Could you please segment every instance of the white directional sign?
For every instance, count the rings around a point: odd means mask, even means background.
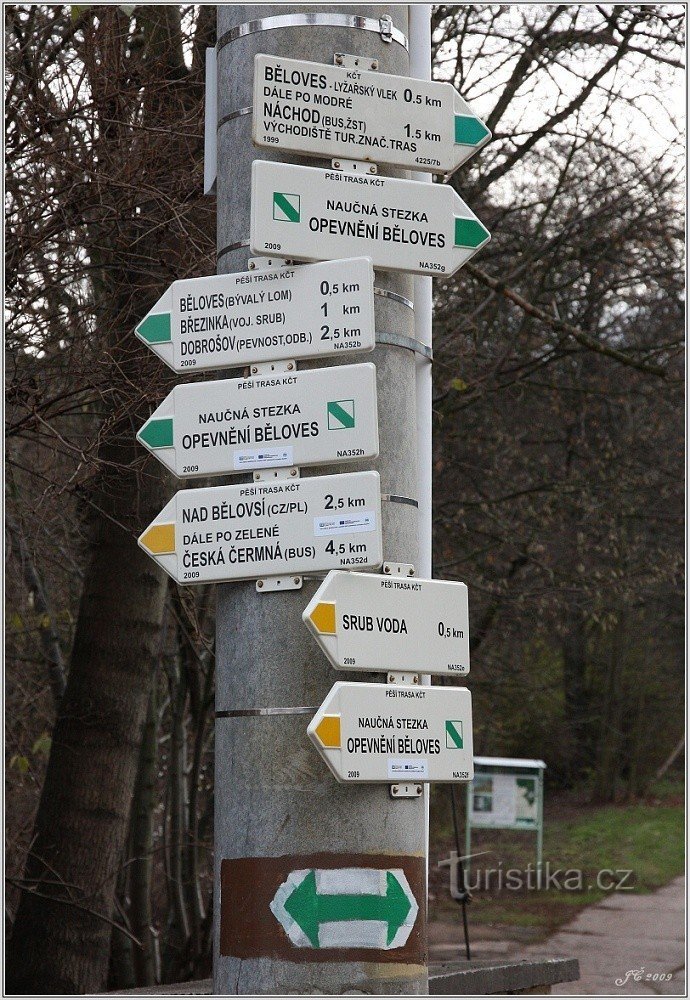
[[[136,333],[173,371],[182,372],[225,368],[287,359],[310,358],[373,349],[375,340],[373,285],[373,269],[370,259],[361,257],[296,267],[270,267],[247,272],[175,281],[136,328]]]
[[[178,491],[137,541],[176,582],[190,584],[255,579],[259,577],[321,572],[340,567],[378,567],[382,561],[380,477],[377,472],[359,472],[339,475]]]
[[[260,469],[345,462],[377,456],[378,452],[378,423],[376,399],[376,370],[373,364],[367,363],[210,382],[185,384],[176,386],[138,433],[137,439],[179,478],[238,473]]]
[[[389,670],[393,671],[464,675],[469,672],[469,620],[467,586],[461,583],[332,571],[320,587],[303,613],[303,619],[335,669],[362,671]]]
[[[490,238],[489,233],[450,186],[395,179],[354,172],[321,169],[268,161],[253,161],[252,173],[250,247],[257,254],[280,254],[286,257],[307,260],[330,260],[346,255],[367,254],[378,268],[433,275],[452,274],[470,259]]]
[[[308,728],[308,735],[337,779],[344,782],[443,782],[470,781],[473,776],[471,694],[467,688],[389,685],[366,683],[336,682]]]
[[[255,64],[252,138],[256,145],[326,158],[342,157],[440,173],[451,173],[487,142],[491,134],[450,83],[431,82],[361,69],[288,59],[260,54],[255,56]]]

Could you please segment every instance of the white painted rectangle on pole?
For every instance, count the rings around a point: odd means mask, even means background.
[[[490,234],[450,186],[395,179],[357,172],[328,170],[283,163],[257,160],[252,165],[250,248],[257,254],[275,254],[303,260],[329,260],[345,256],[365,254],[372,259],[374,267],[421,274],[451,275],[468,261],[490,238]]]
[[[335,669],[359,671],[381,670],[465,676],[469,671],[469,619],[467,587],[461,583],[379,575],[332,571],[320,587],[303,613],[303,619]]]
[[[262,469],[348,462],[378,456],[378,424],[375,365],[367,363],[358,365],[341,365],[328,368],[249,376],[245,378],[177,385],[137,434],[137,439],[179,478],[240,473]]]
[[[374,349],[375,342],[373,274],[372,263],[365,255],[354,259],[331,261],[307,266],[271,267],[245,272],[175,281],[135,329],[136,335],[175,372],[192,372],[290,359],[313,358]]]
[[[467,688],[412,686],[342,682],[338,681],[333,687],[308,728],[308,735],[337,779],[344,782],[375,783],[408,782],[468,782],[473,776],[471,694]]]
[[[371,71],[371,60],[360,59],[357,66],[332,65],[258,54],[255,59],[252,139],[257,146],[327,158],[341,157],[439,173],[451,173],[487,142],[491,134],[450,83],[433,82]]]
[[[335,567],[380,567],[382,558],[380,475],[372,471],[299,479],[178,491],[138,539],[139,545],[177,582],[188,584],[249,580],[270,576],[325,572]]]

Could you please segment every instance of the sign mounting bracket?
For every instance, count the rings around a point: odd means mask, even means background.
[[[279,577],[264,577],[256,581],[256,589],[258,593],[273,593],[288,590],[302,589],[303,581],[302,576],[283,576]],[[300,479],[300,470],[296,467],[255,470],[253,474],[253,482],[268,482],[280,480]],[[269,375],[276,372],[283,373],[293,371],[297,368],[295,361],[288,360],[280,362],[268,362],[250,366],[249,373],[253,375]],[[283,262],[272,260],[270,266],[282,266]],[[263,266],[262,262],[259,266]]]
[[[389,789],[391,798],[416,798],[422,796],[422,785],[412,782],[390,784]],[[395,577],[415,577],[415,568],[413,564],[409,564],[389,562],[384,562],[382,569],[383,574]],[[419,673],[387,672],[387,683],[391,685],[417,685],[421,682]]]
[[[379,64],[377,59],[346,53],[334,53],[334,65],[347,69],[358,70],[377,71]],[[338,158],[331,161],[333,169],[349,172],[364,172],[370,174],[378,174],[378,169],[377,165],[369,162]],[[383,38],[383,26],[381,30]]]
[[[371,71],[377,71],[379,67],[378,60],[372,57],[361,56],[352,54],[339,52],[334,54],[334,65],[349,69],[355,69]]]

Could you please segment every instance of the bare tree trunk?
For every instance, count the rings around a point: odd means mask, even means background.
[[[132,858],[130,874],[130,915],[132,932],[141,945],[134,945],[133,957],[137,986],[150,986],[156,983],[155,954],[151,899],[153,856],[153,816],[156,792],[158,723],[156,685],[154,680],[150,697],[141,750],[141,754],[132,810],[131,830]]]
[[[169,667],[171,728],[169,776],[169,820],[170,826],[169,845],[168,880],[170,918],[163,964],[164,981],[173,981],[178,977],[181,958],[185,951],[190,934],[190,924],[183,882],[184,874],[183,867],[186,827],[186,765],[185,713],[187,698],[187,687],[184,672],[181,668],[181,653],[176,653]]]
[[[627,622],[627,615],[622,611],[612,637],[611,652],[601,715],[601,723],[597,751],[597,764],[594,781],[592,799],[597,802],[611,802],[615,800],[617,784],[620,772],[621,742],[621,716],[622,708],[620,692],[620,680],[623,658],[625,654],[625,633]]]
[[[114,895],[119,865],[125,841],[151,680],[159,654],[160,629],[165,597],[165,577],[112,517],[100,517],[91,561],[85,581],[67,685],[54,731],[50,757],[25,874],[24,886],[8,950],[7,990],[14,993],[88,993],[103,990],[107,971]],[[127,490],[120,488],[120,502],[128,512],[142,503],[136,482]]]
[[[127,923],[129,928],[126,914],[127,910],[128,896],[129,869],[127,863],[130,856],[130,848],[128,844],[123,852],[116,887],[115,905],[113,909],[113,920],[119,925],[113,927],[111,939],[108,978],[108,991],[130,989],[137,986],[135,974],[133,956],[133,944],[131,936],[121,926]]]
[[[34,607],[39,616],[38,630],[42,650],[46,660],[54,704],[57,709],[63,696],[66,684],[65,669],[58,633],[55,627],[52,609],[43,584],[33,560],[22,529],[10,517],[6,515],[5,524],[18,549],[26,586],[33,595]]]
[[[568,737],[569,775],[571,782],[575,782],[582,775],[587,759],[587,735],[586,728],[587,706],[586,674],[587,660],[587,651],[584,615],[573,611],[568,622],[568,630],[562,642],[565,726]]]

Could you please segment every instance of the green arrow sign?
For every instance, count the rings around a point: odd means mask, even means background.
[[[402,871],[385,871],[385,894],[368,891],[354,892],[358,875],[366,884],[366,888],[371,889],[372,877],[384,876],[384,872],[364,869],[347,869],[324,872],[328,877],[330,888],[336,888],[339,874],[343,876],[341,884],[350,891],[344,892],[318,892],[317,871],[311,868],[297,885],[294,880],[295,873],[279,889],[271,905],[272,910],[295,944],[305,945],[304,937],[315,948],[334,946],[351,947],[356,943],[349,939],[348,922],[356,922],[356,942],[359,946],[388,948],[402,946],[407,938],[416,918],[418,907]],[[327,942],[323,938],[323,928],[325,924],[331,925]],[[362,922],[371,922],[371,934],[362,929]],[[385,924],[385,941],[382,937],[381,922]],[[332,924],[344,925],[334,931]]]
[[[154,344],[167,343],[171,341],[171,319],[169,311],[162,313],[150,313],[144,319],[136,328],[137,335],[148,344]]]

